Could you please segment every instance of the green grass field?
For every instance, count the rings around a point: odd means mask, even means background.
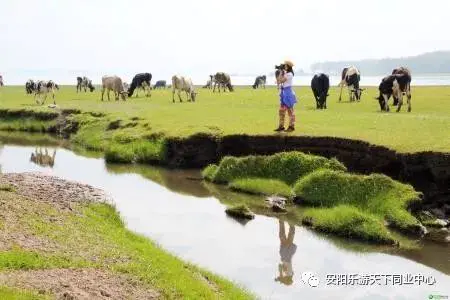
[[[210,90],[198,88],[197,103],[172,103],[171,90],[153,90],[151,98],[142,97],[129,99],[125,102],[101,102],[99,88],[93,93],[76,93],[74,86],[62,86],[56,97],[57,103],[61,108],[75,108],[83,111],[105,113],[110,120],[120,119],[129,122],[134,117],[141,118],[136,121],[137,125],[128,132],[124,131],[122,135],[147,135],[162,134],[166,136],[184,137],[201,132],[217,135],[240,134],[261,135],[274,134],[272,130],[277,127],[279,102],[277,89],[272,87],[265,90],[254,90],[249,87],[237,87],[233,93],[213,94]],[[337,87],[331,87],[327,110],[319,111],[315,109],[315,102],[309,87],[296,87],[295,90],[300,101],[296,106],[297,126],[293,135],[330,136],[363,140],[379,145],[383,145],[401,152],[435,151],[450,152],[449,130],[450,126],[450,87],[412,87],[412,112],[407,114],[405,106],[400,113],[381,113],[378,103],[374,98],[378,88],[372,87],[365,90],[361,103],[348,103],[346,91],[342,103],[337,102],[339,91]],[[23,86],[5,87],[0,89],[0,108],[27,109],[51,111],[47,106],[42,107],[35,104],[32,96],[26,95]],[[47,99],[47,103],[51,104],[51,99]],[[85,134],[92,137],[92,132]]]

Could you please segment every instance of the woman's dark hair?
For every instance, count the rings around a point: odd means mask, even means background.
[[[294,76],[295,75],[293,70],[292,66],[288,65],[285,65],[286,67],[287,72],[291,72]]]

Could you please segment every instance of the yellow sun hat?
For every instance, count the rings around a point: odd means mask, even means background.
[[[292,67],[294,66],[293,62],[289,60],[285,60],[284,63],[284,64],[289,66]]]

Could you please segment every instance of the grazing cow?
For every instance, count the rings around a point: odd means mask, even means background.
[[[41,80],[36,83],[35,90],[34,89],[35,96],[35,100],[37,104],[44,104],[47,97],[50,92],[55,105],[56,105],[55,96],[55,90],[59,90],[59,86],[51,80],[47,82]],[[40,97],[41,101],[38,101]]]
[[[220,94],[220,88],[222,85],[224,93],[227,87],[230,92],[231,92],[234,90],[232,85],[231,84],[230,76],[227,74],[222,72],[218,72],[213,76],[213,80],[212,81],[214,84],[213,92],[215,92],[216,86],[218,86],[218,90]]]
[[[126,97],[127,93],[124,89],[124,87],[121,78],[117,76],[103,76],[102,79],[102,90],[101,101],[103,101],[103,98],[105,90],[107,90],[108,101],[110,101],[110,93],[111,89],[114,92],[115,96],[115,100],[118,101],[119,99],[119,94],[123,101],[126,101]]]
[[[316,102],[316,108],[319,109],[325,109],[327,108],[326,101],[328,94],[330,83],[329,76],[323,73],[319,73],[314,75],[311,81],[311,88],[313,92]]]
[[[212,85],[211,79],[210,81],[209,79],[206,84],[207,85],[205,85],[201,88],[206,88],[211,89]]]
[[[381,110],[388,112],[389,108],[388,102],[391,96],[398,101],[397,112],[399,112],[403,103],[403,94],[405,93],[407,96],[408,108],[408,112],[412,111],[411,110],[411,99],[410,86],[411,78],[409,74],[402,73],[404,74],[397,74],[389,75],[383,78],[379,86],[379,96],[376,98],[379,102]]]
[[[411,73],[408,68],[404,67],[397,67],[399,68],[395,68],[392,72],[392,75],[397,74],[403,74],[409,78],[409,80],[407,88],[407,93],[409,93],[409,97],[411,97],[410,87],[411,79]],[[394,100],[393,105],[396,106],[398,105],[398,99],[394,97]]]
[[[4,84],[2,75],[0,75],[0,87],[4,86]]]
[[[352,66],[350,67],[344,68],[342,72],[341,77],[340,88],[341,86],[340,92],[339,101],[341,101],[342,91],[344,86],[347,86],[349,91],[349,97],[351,102],[355,101],[360,101],[362,92],[365,89],[361,89],[359,85],[360,79],[360,73],[359,71],[356,67]]]
[[[254,83],[252,87],[254,88],[252,89],[255,89],[259,87],[263,87],[265,90],[266,80],[266,75],[261,75],[263,76],[257,76]]]
[[[152,75],[149,73],[139,73],[134,76],[132,82],[128,91],[128,97],[132,97],[133,94],[135,90],[141,88],[145,91],[147,91],[146,97],[152,96],[151,95],[151,83]],[[138,93],[136,90],[136,97],[138,97]]]
[[[128,91],[129,87],[129,84],[127,82],[123,82],[123,87],[124,91]]]
[[[35,152],[31,153],[30,161],[41,166],[46,167],[53,167],[55,162],[56,150],[53,151],[53,155],[49,155],[47,148],[45,148],[45,152],[44,152],[40,149],[36,148]]]
[[[155,84],[153,88],[155,89],[159,88],[160,89],[165,89],[166,87],[166,81],[164,80],[158,80]]]
[[[27,81],[25,85],[26,93],[29,94],[33,94],[35,92],[36,88],[36,83],[32,80],[31,79]]]
[[[182,90],[183,91],[186,92],[187,96],[187,101],[190,102],[195,102],[195,99],[197,94],[194,89],[194,86],[191,79],[182,76],[174,75],[172,78],[172,94],[173,102],[175,102],[174,97],[175,92],[177,89],[178,93],[179,101],[182,102],[182,99],[180,94]]]
[[[81,91],[83,87],[84,91],[85,93],[89,87],[90,92],[92,92],[96,89],[95,88],[92,83],[92,80],[91,80],[86,77],[77,77],[77,92],[81,92]]]

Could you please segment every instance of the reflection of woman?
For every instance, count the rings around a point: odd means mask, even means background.
[[[281,262],[278,266],[279,272],[279,276],[274,280],[280,282],[286,285],[291,285],[293,282],[293,275],[294,275],[292,267],[292,258],[296,251],[297,247],[293,242],[295,233],[295,227],[289,223],[289,231],[287,237],[286,236],[285,225],[283,220],[279,220],[279,229],[280,247],[279,254],[280,252]]]

